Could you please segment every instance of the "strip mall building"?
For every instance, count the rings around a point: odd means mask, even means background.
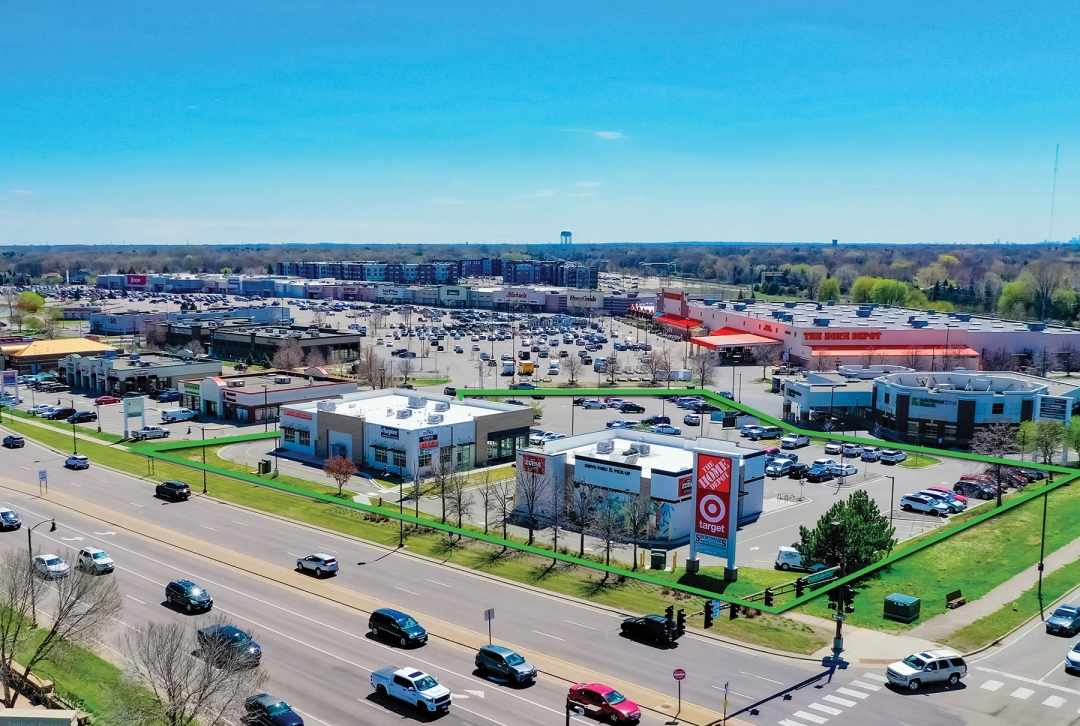
[[[1024,323],[958,313],[947,313],[873,305],[833,305],[808,302],[781,302],[692,300],[682,289],[664,288],[657,297],[653,320],[665,330],[685,335],[695,345],[720,352],[725,357],[741,357],[749,348],[780,345],[786,361],[817,370],[833,370],[842,364],[897,365],[923,370],[977,369],[981,358],[1001,348],[1024,359],[1045,349],[1052,355],[1069,344],[1080,350],[1080,330],[1037,323]]]

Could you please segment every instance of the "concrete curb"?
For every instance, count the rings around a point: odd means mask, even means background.
[[[962,654],[966,658],[979,654],[988,650],[1001,644],[1010,636],[1029,625],[1036,617],[1041,617],[1041,613],[1031,616],[1015,626],[1007,632],[986,645],[972,651]],[[1074,594],[1080,590],[1080,585],[1078,585],[1050,603],[1047,609],[1051,609],[1058,604],[1068,599]]]

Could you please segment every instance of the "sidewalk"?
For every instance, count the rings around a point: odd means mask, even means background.
[[[959,608],[947,611],[926,621],[910,631],[910,635],[931,640],[939,640],[967,625],[983,617],[990,615],[1014,600],[1023,592],[1035,586],[1038,580],[1038,566],[1034,565],[994,588],[982,597]],[[1080,537],[1045,557],[1044,576],[1080,558]]]
[[[844,647],[843,658],[850,663],[869,666],[874,665],[884,665],[902,659],[908,655],[940,647],[937,643],[925,638],[912,635],[913,631],[897,634],[845,625],[843,629]],[[787,612],[784,616],[796,621],[835,632],[835,621],[797,612]],[[813,656],[819,658],[831,655],[831,645],[816,652]]]

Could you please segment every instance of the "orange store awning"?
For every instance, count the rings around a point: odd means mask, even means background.
[[[976,357],[980,355],[974,350],[965,346],[942,346],[917,345],[900,347],[892,346],[888,347],[874,346],[818,346],[812,347],[812,357],[839,357],[866,356],[871,355],[885,357],[903,357],[912,355],[930,357],[939,357],[947,354],[957,357]]]
[[[744,332],[734,328],[723,328],[714,331],[707,336],[693,337],[690,342],[710,350],[728,347],[742,347],[758,345],[781,345],[782,341],[754,334]]]
[[[664,324],[687,329],[697,327],[702,325],[703,321],[699,319],[686,318],[678,315],[670,314],[663,314],[654,318],[654,322],[660,324]]]

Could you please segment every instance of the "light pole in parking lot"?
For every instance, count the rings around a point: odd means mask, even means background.
[[[895,477],[891,475],[886,475],[890,480],[890,508],[889,519],[890,529],[893,529],[894,505],[895,501],[894,497],[895,483]]]
[[[262,386],[264,390],[264,408],[263,412],[264,422],[264,432],[268,432],[269,420],[268,397],[268,387],[265,383]]]

